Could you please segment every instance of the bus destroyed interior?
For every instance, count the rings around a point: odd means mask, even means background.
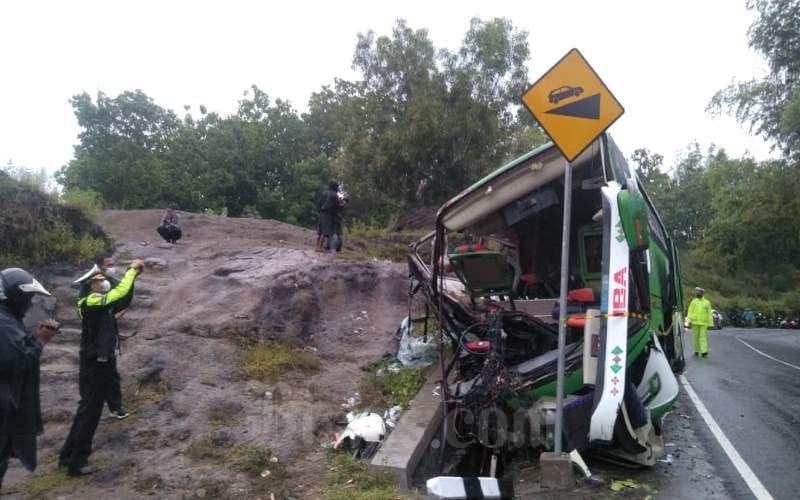
[[[588,452],[614,460],[650,466],[664,453],[661,432],[662,417],[672,407],[679,391],[675,373],[684,369],[682,303],[677,254],[656,211],[611,138],[603,134],[572,163],[572,204],[567,311],[559,311],[560,273],[565,160],[552,144],[544,145],[502,167],[459,194],[439,209],[435,231],[413,244],[408,255],[413,292],[423,294],[427,312],[441,324],[444,337],[453,347],[442,359],[444,378],[441,392],[444,422],[438,438],[442,444],[427,460],[426,475],[503,476],[517,459],[528,460],[553,449],[555,440],[561,438],[564,451]],[[563,436],[554,436],[558,325],[562,313],[566,315],[565,386]]]

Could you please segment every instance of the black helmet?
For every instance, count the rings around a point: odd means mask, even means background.
[[[15,316],[21,319],[25,314],[30,306],[34,294],[39,294],[49,296],[51,295],[31,274],[24,270],[19,268],[8,268],[0,271],[0,303],[6,304]]]

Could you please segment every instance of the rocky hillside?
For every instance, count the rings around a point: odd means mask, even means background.
[[[15,462],[6,479],[23,486],[14,496],[36,495],[45,479],[53,482],[41,490],[45,496],[72,498],[139,498],[146,493],[161,498],[224,497],[321,497],[326,467],[324,444],[330,441],[334,417],[342,412],[341,404],[359,388],[363,366],[394,350],[393,332],[406,312],[406,266],[382,261],[354,261],[313,251],[315,232],[272,221],[227,218],[185,213],[184,237],[176,246],[163,243],[154,231],[161,213],[153,210],[103,212],[98,222],[116,242],[115,256],[121,268],[133,258],[144,258],[147,268],[136,283],[134,303],[120,323],[122,334],[135,335],[124,342],[120,361],[124,398],[131,416],[119,422],[104,416],[95,438],[92,460],[101,470],[83,481],[62,481],[55,471],[55,455],[66,435],[77,404],[77,361],[80,326],[75,313],[76,290],[69,286],[78,269],[58,269],[43,278],[58,300],[40,304],[39,316],[51,309],[63,326],[61,335],[45,349],[42,361],[42,399],[46,423],[39,447],[42,464],[33,481]],[[306,371],[289,369],[277,376],[248,379],[241,369],[242,355],[258,345],[283,348],[286,342],[313,365]],[[252,467],[265,469],[253,475]]]

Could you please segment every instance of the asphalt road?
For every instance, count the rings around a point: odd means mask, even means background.
[[[709,331],[709,357],[705,359],[691,356],[691,335],[687,336],[687,351],[690,355],[686,377],[710,413],[746,463],[771,495],[776,499],[796,499],[800,493],[800,330],[783,330],[726,328],[720,331]],[[698,437],[715,458],[714,465],[732,498],[753,498],[752,494],[706,425],[699,421],[697,427]]]

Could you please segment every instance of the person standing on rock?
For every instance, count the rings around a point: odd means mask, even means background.
[[[95,261],[95,265],[91,271],[73,283],[80,283],[80,288],[78,299],[80,300],[87,296],[91,293],[91,277],[101,273],[109,281],[111,288],[117,287],[120,281],[117,277],[117,271],[113,257],[109,256],[101,256]],[[128,418],[128,414],[124,408],[122,401],[121,383],[121,379],[116,362],[116,358],[114,358],[112,379],[108,393],[107,402],[111,418],[122,419]],[[119,301],[115,306],[113,312],[114,330],[118,331],[117,320],[123,317],[132,298],[131,293],[126,300]]]
[[[337,253],[341,251],[343,242],[343,216],[344,208],[349,204],[349,198],[347,194],[340,189],[340,185],[335,181],[331,181],[327,190],[323,191],[318,202],[319,217],[318,236],[317,240],[316,251],[329,253],[332,247]]]
[[[89,475],[97,470],[87,462],[92,450],[92,442],[111,384],[115,367],[115,354],[119,341],[114,314],[114,307],[132,297],[135,280],[144,268],[144,261],[135,259],[118,285],[114,289],[104,275],[98,274],[91,279],[91,293],[78,301],[82,322],[82,330],[79,357],[79,387],[80,399],[75,417],[68,436],[60,452],[59,466],[66,467],[68,475],[73,476]]]
[[[329,252],[331,245],[338,254],[342,250],[343,242],[344,209],[346,208],[349,203],[349,195],[341,189],[340,185],[337,194],[337,206],[334,214],[333,229],[331,237],[328,241],[325,247]]]
[[[59,330],[59,324],[52,319],[40,322],[33,334],[29,333],[22,322],[35,294],[48,296],[52,295],[27,272],[18,268],[10,268],[0,271],[0,488],[11,457],[17,457],[28,470],[33,471],[37,464],[37,435],[43,431],[40,403],[39,372],[40,356],[43,348]]]
[[[704,289],[700,287],[695,287],[695,298],[690,302],[688,310],[687,318],[692,330],[693,346],[695,356],[702,355],[705,359],[708,355],[707,328],[713,325],[712,312],[712,308],[709,300],[704,297]]]
[[[166,242],[175,244],[182,237],[181,222],[181,218],[180,216],[173,207],[167,207],[157,231]]]
[[[337,214],[340,208],[338,195],[339,189],[339,184],[335,181],[330,181],[327,189],[322,192],[319,198],[317,206],[319,214],[319,224],[316,251],[321,252],[330,252],[331,239],[334,233]]]

